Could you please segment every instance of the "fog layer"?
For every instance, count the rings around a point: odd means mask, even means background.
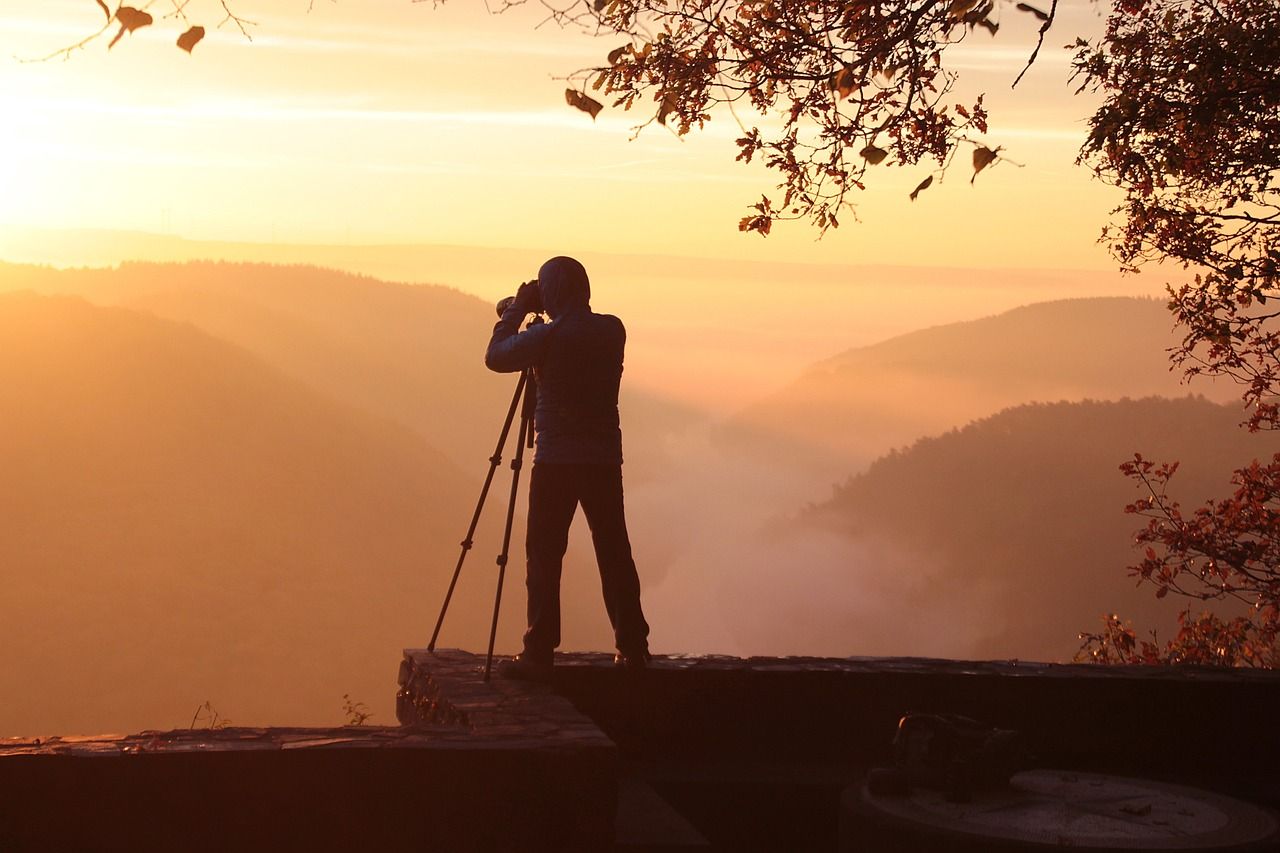
[[[340,723],[343,693],[364,702],[389,723],[398,650],[427,643],[515,381],[484,370],[480,357],[495,316],[489,302],[446,287],[398,284],[310,267],[195,263],[78,270],[0,266],[0,463],[4,464],[0,640],[11,653],[0,688],[16,700],[0,706],[0,735],[183,726],[206,699],[236,723]],[[1122,610],[1165,625],[1176,609],[1127,577],[1133,521],[1120,511],[1137,494],[1115,469],[1135,451],[1185,460],[1179,493],[1192,503],[1224,489],[1230,468],[1263,451],[1235,426],[1239,412],[1209,400],[1121,399],[1185,396],[1161,354],[1170,341],[1169,318],[1157,302],[1124,298],[1053,302],[868,343],[869,329],[903,324],[902,316],[866,310],[852,325],[840,305],[805,315],[811,339],[848,339],[784,383],[742,383],[741,366],[764,362],[772,344],[731,329],[748,316],[727,301],[725,330],[703,337],[734,366],[726,373],[684,346],[693,336],[598,284],[595,307],[625,316],[631,343],[622,409],[628,511],[655,651],[772,654],[915,654],[1063,659],[1103,611]],[[481,650],[487,637],[508,471],[503,465],[441,643]],[[611,646],[585,525],[578,521],[565,570],[565,649]],[[516,650],[523,618],[522,518],[518,517],[498,648]],[[777,329],[777,344],[807,335],[794,317]],[[753,404],[722,418],[727,399]],[[732,298],[723,281],[706,293]]]

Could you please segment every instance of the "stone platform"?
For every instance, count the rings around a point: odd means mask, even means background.
[[[406,724],[453,719],[455,714],[484,721],[491,712],[511,720],[554,698],[543,724],[572,736],[587,719],[617,746],[620,777],[647,785],[718,851],[830,851],[843,848],[841,796],[860,787],[867,768],[891,762],[890,744],[899,716],[908,711],[957,713],[1023,733],[1032,748],[1034,765],[1189,785],[1273,807],[1280,806],[1280,689],[1280,672],[1202,668],[1118,667],[1014,661],[976,662],[910,658],[757,658],[658,656],[650,668],[638,673],[616,670],[602,654],[560,654],[549,685],[481,679],[483,656],[408,649],[401,671],[400,714]],[[892,850],[948,851],[934,839],[919,848],[899,845]]]
[[[553,716],[548,707],[541,712],[508,718],[482,711],[407,727],[279,728],[231,728],[0,741],[0,852],[161,851],[412,851],[508,851],[521,838],[519,849],[535,851],[599,851],[613,848],[617,789],[616,749],[595,727],[551,730],[535,721]],[[564,708],[565,701],[549,695],[519,701],[526,709],[543,701]]]
[[[896,720],[907,710],[957,713],[1023,732],[1034,747],[1036,766],[1190,786],[1274,809],[1280,800],[1280,674],[1267,672],[878,658],[788,658],[660,657],[643,673],[617,671],[606,654],[559,655],[551,684],[482,680],[483,656],[456,651],[408,650],[399,669],[398,727],[224,729],[0,741],[0,851],[193,850],[543,851],[833,851],[842,848],[842,798],[859,788],[868,768],[887,763]],[[948,851],[934,840],[928,847],[883,849]]]

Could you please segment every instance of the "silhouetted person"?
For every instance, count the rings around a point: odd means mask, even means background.
[[[625,523],[621,469],[622,451],[618,401],[626,332],[619,318],[591,311],[589,281],[584,266],[570,257],[555,257],[540,267],[537,281],[523,284],[495,327],[484,358],[487,368],[506,373],[532,368],[538,385],[535,415],[536,447],[530,485],[526,549],[527,561],[528,623],[521,655],[501,665],[500,672],[512,677],[545,678],[551,673],[554,650],[560,642],[560,581],[569,528],[577,507],[580,503],[591,531],[608,615],[614,630],[618,665],[638,669],[648,663],[648,627],[641,608],[639,582]],[[518,330],[527,315],[536,311],[540,301],[551,322]]]

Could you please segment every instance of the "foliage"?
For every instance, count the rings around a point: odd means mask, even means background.
[[[657,122],[681,136],[708,123],[716,106],[727,105],[742,129],[737,159],[748,162],[758,157],[781,177],[781,197],[765,195],[739,223],[740,230],[768,235],[774,220],[808,218],[822,231],[839,225],[838,215],[851,189],[862,189],[870,170],[884,163],[905,166],[929,160],[944,170],[971,132],[986,133],[988,120],[981,98],[966,105],[948,97],[958,76],[945,63],[946,49],[979,28],[996,35],[995,0],[806,0],[797,3],[780,0],[600,0],[596,2],[544,3],[554,20],[623,38],[607,55],[607,64],[577,72],[569,78],[577,87],[566,91],[567,102],[596,116],[603,106],[589,92],[610,98],[614,107],[645,109],[641,128]],[[998,151],[973,142],[973,175],[1000,159]],[[1023,3],[1015,7],[1048,22],[1050,15]],[[919,183],[911,199],[934,182],[931,174]],[[747,113],[760,117],[757,125],[743,123]]]
[[[1185,335],[1170,356],[1188,375],[1225,376],[1241,384],[1249,430],[1280,430],[1276,400],[1280,390],[1280,280],[1280,195],[1275,184],[1280,162],[1280,8],[1273,0],[1119,0],[1100,43],[1078,42],[1074,68],[1084,84],[1105,94],[1080,157],[1103,180],[1121,188],[1126,194],[1103,238],[1125,268],[1167,260],[1198,271],[1193,283],[1170,289],[1170,308]],[[1082,654],[1094,660],[1138,660],[1275,666],[1280,604],[1280,453],[1269,464],[1256,461],[1233,472],[1234,495],[1185,514],[1166,492],[1177,465],[1156,465],[1138,455],[1121,468],[1148,493],[1126,510],[1148,520],[1135,538],[1146,554],[1132,572],[1164,596],[1171,592],[1202,601],[1232,599],[1248,605],[1247,614],[1226,620],[1209,613],[1183,612],[1179,634],[1163,646],[1134,640],[1133,632],[1111,615],[1101,634],[1083,634]]]
[[[551,21],[620,39],[601,65],[570,74],[565,102],[595,118],[605,106],[597,96],[627,110],[638,107],[646,114],[636,131],[657,122],[681,136],[708,123],[716,106],[726,106],[740,126],[737,160],[758,160],[780,177],[779,193],[763,196],[739,222],[739,230],[767,235],[777,220],[808,219],[822,232],[837,226],[851,190],[864,188],[872,168],[932,163],[936,170],[918,182],[910,198],[930,188],[968,143],[973,177],[1003,159],[1000,151],[968,137],[988,132],[982,96],[967,104],[949,96],[959,75],[946,64],[946,50],[981,28],[994,37],[1000,28],[997,3],[1041,21],[1040,40],[1028,61],[1029,66],[1053,21],[1056,0],[1047,12],[1027,3],[1008,0],[572,0],[540,0]],[[189,53],[206,32],[187,15],[220,8],[220,27],[233,23],[247,39],[254,23],[233,12],[229,0],[170,0],[172,8],[161,17],[189,24],[176,43]],[[107,18],[101,30],[44,58],[70,55],[119,24],[112,47],[128,32],[156,23],[146,8],[119,6],[113,14],[102,0],[95,0]],[[501,0],[499,10],[525,5],[528,0]]]
[[[1200,601],[1234,601],[1245,605],[1246,613],[1227,619],[1208,611],[1193,616],[1190,606],[1179,615],[1180,632],[1162,647],[1155,639],[1137,644],[1134,632],[1114,615],[1106,616],[1102,633],[1081,633],[1082,646],[1078,657],[1099,662],[1187,663],[1273,667],[1280,663],[1280,452],[1267,465],[1257,461],[1235,472],[1231,480],[1236,489],[1231,497],[1207,503],[1188,515],[1168,495],[1168,486],[1178,464],[1156,464],[1137,455],[1121,469],[1144,486],[1148,495],[1127,506],[1125,511],[1146,518],[1148,524],[1137,532],[1137,544],[1146,546],[1142,561],[1130,570],[1140,581],[1155,584],[1157,598],[1172,593]]]
[[[1076,657],[1078,661],[1106,664],[1131,664],[1154,665],[1181,664],[1229,666],[1275,667],[1278,663],[1273,637],[1271,647],[1260,643],[1256,624],[1242,615],[1225,621],[1207,610],[1195,616],[1188,607],[1178,615],[1179,630],[1173,639],[1162,645],[1153,631],[1150,640],[1139,640],[1131,624],[1114,614],[1106,615],[1101,633],[1080,633],[1083,643]]]
[[[368,709],[365,703],[353,701],[349,694],[343,694],[343,710],[346,720],[345,725],[352,726],[364,726],[373,715]]]
[[[1243,384],[1251,429],[1280,427],[1275,399],[1280,383],[1280,189],[1275,186],[1280,154],[1280,6],[1274,0],[1120,0],[1100,43],[1079,42],[1074,66],[1085,87],[1101,90],[1106,100],[1090,120],[1091,130],[1079,158],[1100,178],[1124,190],[1117,221],[1103,233],[1117,259],[1131,270],[1151,261],[1170,261],[1198,270],[1194,283],[1171,290],[1170,307],[1186,335],[1172,357],[1190,375],[1225,375]]]
[[[104,0],[94,0],[106,19],[101,27],[77,42],[40,57],[41,61],[57,58],[69,58],[71,54],[88,46],[115,28],[115,34],[108,43],[108,50],[114,47],[125,35],[155,24],[156,18],[147,10],[155,5],[156,0],[148,0],[142,4],[142,8],[119,5],[113,13]],[[186,27],[176,39],[175,45],[189,54],[204,37],[207,31],[203,25],[193,24],[188,14],[188,8],[194,0],[170,0],[171,9],[160,16],[162,20],[173,20]],[[230,6],[231,0],[215,0],[222,16],[216,27],[234,24],[246,39],[252,39],[249,30],[255,23],[236,14]],[[215,2],[210,1],[205,7],[214,8]]]

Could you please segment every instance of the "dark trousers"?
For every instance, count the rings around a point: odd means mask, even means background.
[[[607,613],[614,631],[617,649],[631,655],[647,650],[648,626],[641,610],[639,581],[626,528],[620,465],[568,464],[534,464],[531,477],[526,548],[527,561],[528,629],[524,637],[524,652],[532,657],[549,659],[561,639],[560,584],[563,558],[567,548],[568,532],[578,504],[583,508],[593,539]]]

